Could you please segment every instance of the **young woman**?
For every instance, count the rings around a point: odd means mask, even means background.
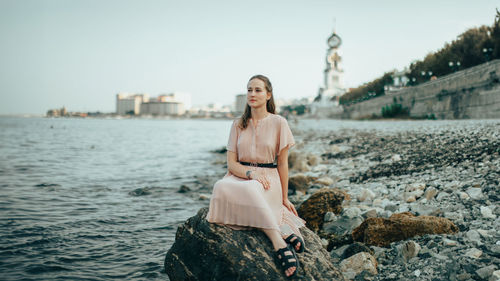
[[[207,217],[208,222],[224,224],[234,229],[258,228],[263,231],[270,239],[287,277],[295,275],[299,265],[295,252],[303,252],[305,246],[299,228],[304,226],[304,221],[298,217],[295,207],[288,199],[288,149],[295,143],[286,119],[276,114],[271,83],[268,78],[262,75],[254,75],[247,84],[247,103],[245,111],[241,117],[233,122],[227,147],[227,158],[228,172],[224,178],[215,183]]]

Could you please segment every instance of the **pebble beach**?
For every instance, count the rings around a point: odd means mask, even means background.
[[[327,212],[324,216],[321,230],[317,231],[330,253],[332,260],[342,271],[346,279],[357,280],[500,280],[500,210],[499,206],[500,152],[500,120],[424,121],[352,121],[324,120],[296,120],[289,122],[297,142],[290,152],[290,199],[298,207],[313,194],[324,188],[338,189],[348,194],[349,199],[344,201],[340,213]],[[457,230],[452,233],[418,235],[399,241],[387,241],[386,246],[378,246],[354,242],[347,237],[368,218],[390,218],[393,214],[409,212],[416,217],[429,216],[450,221]],[[198,197],[207,204],[213,182],[223,175],[225,155],[221,149],[213,161],[220,175],[197,180],[193,188],[188,188],[187,196]],[[363,253],[354,256],[346,254],[354,248]]]
[[[416,216],[426,215],[447,218],[457,226],[459,231],[453,234],[430,234],[392,243],[387,247],[369,246],[371,253],[378,263],[370,275],[370,269],[364,269],[359,274],[348,276],[364,280],[498,280],[500,260],[499,180],[500,176],[500,122],[492,120],[482,121],[428,122],[395,121],[382,123],[375,121],[361,129],[341,128],[331,130],[312,122],[300,122],[293,127],[298,142],[293,153],[297,154],[290,176],[301,174],[313,179],[306,191],[291,196],[298,205],[321,187],[335,187],[348,193],[352,199],[344,202],[343,211],[338,215],[327,213],[324,218],[323,232],[340,236],[349,234],[368,217],[388,218],[395,213],[410,212]],[[339,245],[330,251],[335,263],[341,264],[343,251],[350,245]],[[409,245],[417,249],[410,253],[406,249]]]

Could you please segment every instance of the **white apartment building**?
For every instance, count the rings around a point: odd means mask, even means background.
[[[149,94],[142,94],[120,93],[116,94],[116,113],[119,115],[125,115],[130,114],[137,115],[141,113],[140,109],[143,102],[149,102]]]
[[[119,115],[125,115],[129,114],[136,115],[183,115],[191,106],[191,98],[189,94],[176,92],[175,93],[163,94],[155,98],[150,98],[148,94],[118,93],[116,101],[116,113]]]
[[[162,115],[183,115],[185,112],[184,104],[180,102],[170,101],[150,101],[152,102],[142,103],[140,109],[142,115],[155,115],[153,116]]]

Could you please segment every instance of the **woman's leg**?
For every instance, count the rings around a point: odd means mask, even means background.
[[[286,242],[283,239],[279,231],[274,229],[261,229],[268,237],[271,241],[273,245],[275,251],[276,251],[287,246]],[[292,275],[296,269],[296,267],[291,267],[285,271],[285,273],[287,277]]]

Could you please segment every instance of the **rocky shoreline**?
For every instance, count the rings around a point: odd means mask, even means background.
[[[373,125],[356,128],[317,129],[302,120],[296,124],[291,124],[297,144],[290,152],[290,198],[299,209],[313,194],[325,189],[345,193],[342,204],[327,212],[315,215],[317,220],[315,232],[321,237],[323,245],[330,253],[332,262],[338,266],[346,279],[369,280],[500,280],[500,210],[499,206],[500,152],[500,121],[477,122],[449,122],[437,127],[431,123],[415,126],[410,121],[408,128],[393,130],[380,129],[376,120]],[[394,223],[394,219],[404,220],[399,228],[405,229],[410,221],[416,221],[414,232],[406,232],[398,239],[381,238],[375,242],[368,239],[353,239],[363,223],[377,220],[382,224]],[[213,183],[224,174],[224,151],[220,151],[214,164],[220,169],[189,187],[188,196],[207,201]],[[431,232],[420,232],[427,224]],[[440,223],[444,225],[442,229],[432,227]],[[422,220],[431,222],[422,225]]]
[[[387,247],[369,246],[378,263],[376,275],[360,274],[356,278],[362,280],[497,280],[500,276],[500,210],[499,206],[500,152],[500,122],[451,122],[444,126],[420,127],[394,131],[371,129],[354,130],[344,129],[333,131],[300,129],[296,126],[294,132],[298,141],[292,155],[291,179],[298,176],[308,179],[291,197],[299,205],[322,187],[337,188],[349,194],[352,200],[344,201],[343,210],[340,214],[325,213],[323,229],[319,231],[325,239],[324,244],[330,243],[332,258],[341,264],[343,252],[353,240],[346,239],[354,229],[369,217],[388,218],[397,213],[409,212],[417,216],[423,215],[449,219],[458,227],[458,232],[447,234],[428,234],[390,243]],[[419,250],[410,257],[404,253],[404,249],[409,243]]]

